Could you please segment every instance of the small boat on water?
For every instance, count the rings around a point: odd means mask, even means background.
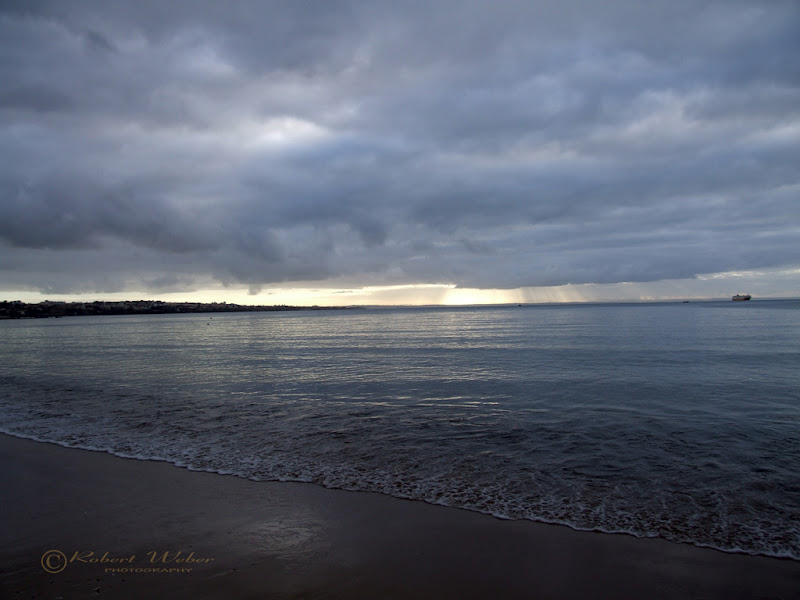
[[[743,295],[737,294],[732,297],[732,301],[748,301],[751,299],[751,295],[747,294]]]

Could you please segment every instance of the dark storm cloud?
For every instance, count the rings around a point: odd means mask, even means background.
[[[257,290],[269,283],[326,280],[368,284],[449,283],[474,287],[510,287],[691,278],[696,274],[800,265],[800,166],[800,7],[794,2],[406,2],[238,2],[231,5],[209,2],[4,2],[0,8],[0,265],[7,282],[47,290],[185,290],[204,277]]]

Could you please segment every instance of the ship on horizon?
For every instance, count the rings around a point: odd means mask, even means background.
[[[742,294],[737,294],[732,297],[732,301],[748,301],[751,299],[751,295],[747,294],[741,295]]]

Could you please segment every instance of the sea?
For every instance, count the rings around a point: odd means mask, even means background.
[[[739,302],[539,305],[479,307],[364,308],[318,311],[74,317],[0,321],[0,431],[25,438],[262,481],[301,481],[339,489],[368,491],[512,519],[562,524],[577,529],[659,538],[732,552],[800,559],[800,300]]]

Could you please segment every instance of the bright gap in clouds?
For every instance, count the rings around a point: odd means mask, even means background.
[[[751,293],[755,299],[774,298],[800,298],[800,269],[791,268],[777,270],[717,273],[701,275],[694,279],[674,280],[641,283],[589,284],[503,289],[460,288],[450,284],[417,284],[352,288],[333,288],[305,287],[267,288],[256,294],[250,294],[246,288],[220,287],[172,293],[142,293],[126,291],[102,294],[52,294],[24,291],[0,291],[0,299],[40,302],[44,300],[86,302],[97,300],[116,301],[146,299],[170,302],[225,302],[246,305],[339,306],[420,306],[433,305],[456,306],[532,303],[636,302],[694,300],[726,300],[736,293]]]

